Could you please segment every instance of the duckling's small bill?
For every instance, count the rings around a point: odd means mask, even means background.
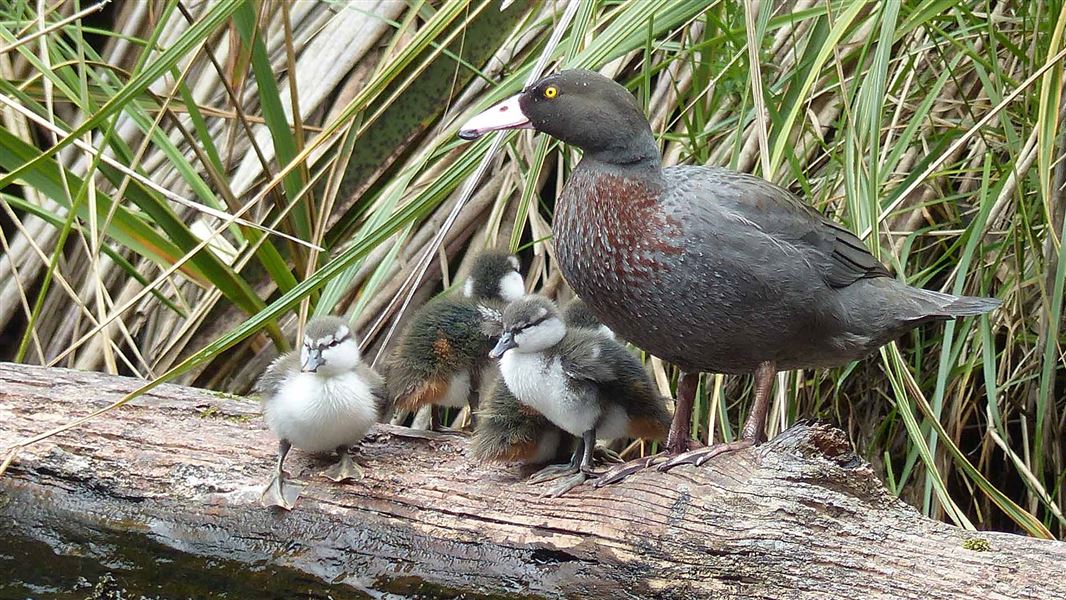
[[[497,343],[490,353],[489,356],[494,359],[497,359],[503,356],[507,351],[516,347],[517,345],[514,334],[511,332],[504,332],[501,335]]]
[[[312,373],[317,371],[318,367],[323,364],[322,350],[319,348],[311,348],[304,352],[301,364],[301,371],[307,373]]]

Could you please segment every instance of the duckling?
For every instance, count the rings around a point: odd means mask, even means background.
[[[575,327],[596,330],[613,339],[617,339],[616,333],[599,320],[587,305],[580,298],[575,297],[566,304],[563,309],[563,319],[568,327]]]
[[[562,450],[568,454],[572,437],[531,407],[518,401],[498,374],[486,386],[486,399],[479,408],[477,424],[471,442],[472,455],[477,460],[484,462],[494,461],[530,464],[542,464],[558,459]]]
[[[531,483],[561,479],[546,495],[558,496],[596,476],[592,469],[593,454],[597,438],[612,439],[623,437],[662,438],[670,425],[671,415],[664,400],[657,392],[642,364],[619,343],[600,333],[578,328],[567,328],[555,305],[545,298],[533,295],[514,301],[504,311],[502,317],[503,331],[490,356],[500,359],[500,373],[508,388],[518,401],[533,408],[559,428],[580,439],[569,463],[546,467],[531,478]]]
[[[303,486],[287,481],[283,465],[291,446],[312,453],[335,451],[340,460],[322,474],[336,482],[352,479],[361,479],[364,475],[362,467],[351,459],[349,449],[363,438],[373,423],[381,419],[387,408],[387,397],[383,379],[363,361],[358,343],[353,337],[346,321],[338,316],[315,317],[307,323],[300,350],[283,354],[271,364],[257,382],[255,390],[263,396],[263,411],[266,423],[280,441],[276,470],[261,499],[263,505],[292,510]]]
[[[486,387],[486,399],[479,409],[477,426],[470,442],[474,459],[485,462],[492,461],[529,464],[542,464],[570,455],[576,439],[558,427],[533,408],[518,401],[501,378],[497,369],[494,377]],[[580,328],[598,332],[614,339],[613,332],[601,324],[582,301],[575,297],[563,307],[563,319],[568,328]],[[621,462],[620,457],[606,448],[598,445],[596,458],[603,462]]]
[[[396,349],[388,359],[386,371],[389,394],[397,408],[413,412],[425,405],[432,405],[431,429],[440,430],[440,407],[460,408],[469,404],[472,410],[476,409],[483,369],[489,366],[488,353],[491,348],[494,329],[493,321],[504,304],[524,295],[525,288],[517,257],[497,252],[484,252],[475,259],[471,274],[463,288],[463,298],[439,297],[429,302],[413,315]]]

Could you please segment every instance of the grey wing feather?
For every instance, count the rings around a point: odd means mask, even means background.
[[[285,379],[290,375],[298,371],[300,367],[299,358],[297,352],[291,351],[280,356],[271,363],[257,381],[252,391],[266,399],[274,395],[280,388]]]
[[[564,342],[563,351],[560,358],[563,371],[572,379],[600,382],[612,381],[618,377],[611,362],[603,359],[603,350],[601,345],[604,341],[603,337],[587,331],[570,332]]]
[[[833,287],[844,287],[864,278],[886,276],[891,276],[888,271],[872,254],[856,235],[842,226],[829,220],[811,209],[818,218],[821,226],[812,226],[811,232],[806,235],[815,237],[815,246],[831,257],[831,261],[823,274],[827,282]]]
[[[686,189],[687,196],[708,198],[710,204],[749,226],[753,235],[761,234],[774,244],[781,247],[786,244],[802,254],[805,260],[819,271],[826,283],[832,287],[845,287],[863,278],[890,276],[889,272],[873,255],[856,235],[841,225],[832,221],[784,189],[762,178],[717,167],[673,167],[680,185]]]

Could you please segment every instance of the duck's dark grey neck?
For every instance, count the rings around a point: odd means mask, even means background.
[[[601,160],[598,156],[586,153],[575,169],[597,175],[608,175],[641,182],[652,187],[660,187],[662,183],[662,175],[661,156],[656,148],[654,155],[629,162],[622,163],[613,161],[609,162]]]
[[[646,120],[644,126],[631,133],[613,136],[612,143],[605,144],[601,147],[585,149],[585,160],[591,159],[598,163],[625,167],[630,166],[643,167],[653,163],[657,168],[661,163],[661,154]]]

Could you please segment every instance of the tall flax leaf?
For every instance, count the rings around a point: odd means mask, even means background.
[[[796,97],[803,100],[784,105],[788,108],[779,128],[773,133],[771,144],[770,172],[777,172],[790,145],[791,133],[796,124],[801,109],[806,103],[806,99],[815,82],[821,75],[822,69],[832,54],[834,48],[851,28],[867,3],[860,1],[854,1],[830,23],[828,32],[824,40],[815,47],[808,47],[807,52],[817,51],[809,64],[806,75],[801,81],[796,91]],[[829,16],[823,17],[828,20]]]
[[[262,34],[258,29],[255,5],[249,0],[242,2],[233,19],[243,44],[251,50],[251,64],[258,92],[258,97],[265,122],[272,138],[278,162],[283,165],[290,163],[297,155],[297,145],[291,127],[285,114],[272,66],[268,58]],[[296,235],[304,239],[311,239],[311,218],[309,208],[306,203],[300,202],[290,214],[295,226]],[[301,170],[294,170],[281,180],[288,199],[296,199],[305,183]]]
[[[378,76],[390,79],[375,96],[365,98],[367,121],[360,124],[351,156],[344,168],[338,195],[342,201],[354,200],[353,195],[366,191],[374,179],[382,174],[383,167],[399,156],[397,149],[427,130],[440,116],[448,106],[448,99],[453,97],[479,74],[478,70],[489,60],[527,12],[535,8],[539,3],[514,3],[502,12],[493,0],[484,0],[470,7],[470,13],[441,26],[441,35],[456,34],[443,48],[439,45],[446,37],[430,41],[401,68],[386,64]],[[364,201],[351,201],[336,227],[327,235],[327,246],[349,233],[370,204]]]
[[[1063,66],[1060,60],[1057,65],[1045,74],[1041,83],[1039,98],[1039,112],[1037,124],[1038,142],[1037,161],[1041,195],[1049,225],[1052,245],[1058,252],[1052,289],[1044,291],[1050,295],[1047,302],[1048,312],[1036,409],[1034,439],[1034,472],[1043,484],[1046,441],[1046,428],[1055,376],[1061,340],[1055,333],[1056,329],[1061,328],[1064,302],[1064,281],[1066,277],[1066,247],[1061,236],[1066,232],[1066,210],[1061,222],[1055,223],[1054,197],[1061,203],[1066,192],[1052,189],[1054,161],[1066,160],[1066,133],[1059,132],[1059,118],[1062,105]],[[1066,2],[1063,1],[1047,52],[1048,58],[1061,49],[1066,26]],[[1058,144],[1058,155],[1056,160],[1055,153],[1056,144]]]

